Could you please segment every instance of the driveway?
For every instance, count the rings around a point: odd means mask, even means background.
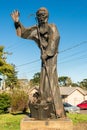
[[[81,114],[87,114],[87,110],[80,110]]]

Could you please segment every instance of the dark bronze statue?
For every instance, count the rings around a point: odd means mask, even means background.
[[[46,118],[51,118],[54,114],[55,116],[55,118],[61,117],[59,118],[65,117],[65,114],[63,106],[62,101],[60,94],[60,91],[58,85],[57,67],[57,60],[58,48],[60,37],[57,28],[54,24],[49,24],[48,21],[49,14],[47,9],[43,7],[36,12],[37,25],[27,28],[26,28],[20,23],[19,18],[19,13],[18,11],[14,11],[11,15],[12,19],[13,19],[16,30],[17,35],[25,39],[30,39],[34,40],[37,44],[41,51],[41,57],[42,63],[41,70],[40,83],[39,92],[33,96],[38,99],[34,101],[36,101],[37,102],[30,103],[31,116],[37,118],[41,119]],[[35,111],[36,109],[36,113]]]

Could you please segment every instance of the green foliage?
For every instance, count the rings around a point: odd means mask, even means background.
[[[6,61],[6,55],[10,53],[6,52],[4,52],[4,47],[2,46],[0,46],[0,74],[7,77],[5,83],[6,83],[6,87],[10,86],[8,87],[12,88],[17,85],[17,71],[15,71],[15,65],[11,64],[8,64]]]
[[[4,55],[8,54],[8,52],[4,52],[4,46],[0,46],[0,73],[6,76],[9,76],[13,71],[13,66],[7,63],[6,60],[6,56]]]
[[[3,54],[4,46],[0,46],[0,57],[3,58]]]
[[[72,83],[72,87],[79,87],[78,83]]]
[[[66,76],[62,76],[58,78],[58,82],[60,86],[68,86],[72,85],[72,81],[70,77]]]
[[[9,86],[12,90],[15,86],[16,88],[18,84],[17,74],[17,71],[15,69],[15,65],[12,65],[13,67],[12,73],[9,74],[5,81],[6,85],[7,88]]]
[[[11,98],[11,112],[14,113],[21,111],[24,112],[28,109],[28,96],[26,92],[22,90],[16,89],[17,90],[13,90]]]
[[[0,67],[3,66],[4,62],[3,55],[3,51],[4,47],[2,46],[0,46]]]
[[[0,115],[2,113],[6,113],[7,112],[9,107],[10,107],[11,101],[10,95],[6,93],[1,93],[0,96]]]
[[[8,76],[6,77],[10,76],[13,71],[13,66],[9,64],[8,65],[5,61],[1,67],[0,65],[0,71],[2,74]]]
[[[83,81],[79,82],[79,86],[82,88],[87,90],[87,79],[83,79]]]
[[[30,84],[31,86],[38,85],[39,85],[40,81],[40,72],[38,72],[34,74],[33,79],[30,80]]]

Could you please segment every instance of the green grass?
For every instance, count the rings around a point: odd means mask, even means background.
[[[0,130],[20,130],[20,123],[21,119],[24,119],[22,118],[27,116],[23,114],[18,114],[14,115],[10,114],[1,114],[0,117]],[[74,124],[76,124],[80,122],[82,123],[83,122],[87,122],[87,114],[67,114],[68,117],[72,120]]]
[[[17,115],[7,114],[1,114],[0,117],[0,130],[20,130],[20,123],[21,119],[26,115],[21,114]]]
[[[75,124],[82,122],[87,122],[87,114],[67,114],[67,115],[73,122]]]

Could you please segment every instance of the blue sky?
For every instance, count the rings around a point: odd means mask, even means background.
[[[9,52],[10,54],[12,51],[12,55],[8,55],[7,58],[7,62],[15,64],[18,72],[18,77],[21,78],[26,78],[31,79],[34,74],[38,72],[40,72],[41,66],[40,68],[41,63],[40,58],[40,51],[34,41],[22,39],[16,36],[16,34],[13,22],[10,16],[11,12],[15,10],[15,9],[19,10],[20,14],[20,20],[25,27],[28,27],[36,24],[35,19],[33,16],[29,18],[29,15],[36,12],[40,7],[45,7],[48,9],[49,13],[49,23],[55,23],[59,31],[61,37],[59,47],[58,62],[57,66],[58,70],[58,76],[67,76],[71,77],[72,81],[75,82],[80,81],[86,78],[87,78],[87,1],[85,0],[35,0],[0,0],[0,45],[4,45],[5,47],[5,51]]]

